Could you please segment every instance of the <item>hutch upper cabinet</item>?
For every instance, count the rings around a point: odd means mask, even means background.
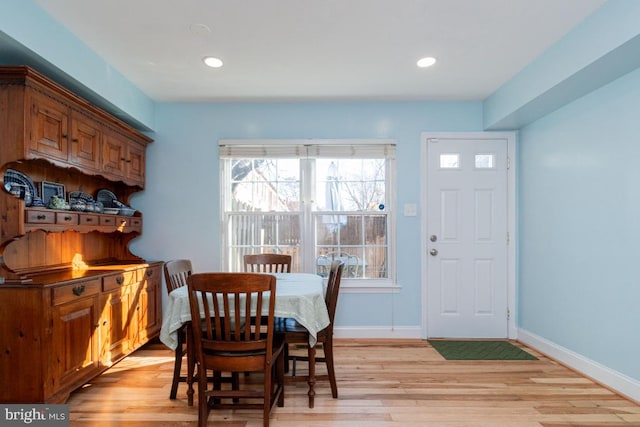
[[[3,188],[0,192],[0,382],[0,403],[63,403],[71,392],[158,334],[161,326],[161,262],[148,262],[129,252],[129,242],[142,234],[142,214],[138,211],[132,216],[125,216],[32,207]],[[34,181],[63,184],[68,192],[79,191],[94,196],[101,189],[109,190],[127,204],[131,195],[145,188],[145,150],[150,138],[28,67],[0,67],[0,176],[10,169],[20,171]]]

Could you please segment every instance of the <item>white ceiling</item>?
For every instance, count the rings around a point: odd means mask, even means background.
[[[428,100],[481,100],[487,97],[607,0],[111,0],[105,1],[69,0],[35,0],[48,12],[150,97],[158,101]],[[205,67],[200,59],[207,55],[219,56],[226,64],[218,70]],[[418,69],[415,62],[423,56],[435,56],[439,61],[429,69]],[[198,28],[207,27],[211,31],[192,31],[193,23]]]

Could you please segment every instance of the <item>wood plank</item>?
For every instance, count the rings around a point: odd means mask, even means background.
[[[622,397],[537,352],[515,343],[540,359],[535,361],[445,361],[426,341],[418,340],[336,340],[334,349],[338,382],[339,398],[333,400],[328,383],[320,382],[316,385],[315,409],[308,409],[307,388],[305,383],[287,383],[284,408],[274,408],[270,424],[276,427],[325,426],[410,427],[439,426],[508,427],[625,426],[640,425],[640,405]],[[192,426],[197,420],[197,408],[187,406],[186,385],[181,382],[176,400],[169,399],[173,365],[173,353],[160,343],[154,342],[133,353],[82,389],[73,393],[69,399],[71,426],[100,426],[108,424],[130,427],[145,426]],[[249,427],[262,425],[260,412],[247,410],[210,412],[209,425],[223,425],[229,427]],[[299,362],[296,370],[302,375],[307,369]],[[324,366],[318,366],[319,374],[325,373]],[[186,373],[186,359],[183,368]]]

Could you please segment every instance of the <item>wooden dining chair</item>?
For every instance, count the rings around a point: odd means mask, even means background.
[[[316,348],[309,346],[309,331],[293,319],[285,319],[277,324],[277,332],[284,335],[285,349],[291,344],[304,344],[307,348],[307,356],[292,356],[287,353],[285,364],[291,359],[293,363],[292,375],[286,377],[286,381],[293,382],[305,381],[309,383],[309,408],[313,408],[315,395],[314,386],[309,379],[315,377],[315,380],[329,380],[333,399],[338,397],[338,392],[334,366],[333,347],[333,332],[335,315],[344,262],[336,259],[331,265],[325,297],[330,322],[328,326],[317,334],[317,344],[322,344],[324,357],[316,357]],[[308,376],[296,376],[296,370],[295,363],[299,360],[308,361]],[[315,368],[316,362],[325,362],[327,370],[327,375],[315,376]]]
[[[244,264],[244,271],[247,272],[274,273],[291,273],[292,257],[291,255],[268,253],[261,253],[259,254],[247,254],[243,256]],[[285,373],[288,373],[289,367],[288,362],[285,365]],[[285,350],[285,361],[288,354],[288,348],[286,345]],[[277,318],[276,323],[282,321],[281,319]]]
[[[292,258],[291,255],[267,253],[262,253],[260,254],[250,254],[244,255],[244,272],[280,273],[291,273]]]
[[[180,328],[177,337],[177,346],[175,350],[174,361],[174,367],[172,383],[170,394],[170,399],[176,399],[177,391],[179,382],[187,382],[189,386],[187,393],[189,406],[193,404],[193,395],[194,393],[192,385],[194,368],[193,354],[189,355],[189,348],[188,341],[190,340],[189,321]],[[178,259],[169,261],[164,264],[164,276],[168,295],[176,289],[187,285],[187,279],[191,275],[193,270],[191,261],[187,259]],[[188,371],[187,376],[181,376],[182,359],[187,354],[188,366]]]
[[[275,335],[274,318],[276,279],[273,275],[250,273],[201,273],[191,275],[188,280],[193,339],[198,371],[198,426],[205,427],[210,409],[250,409],[261,408],[263,412],[263,426],[268,427],[271,411],[276,404],[280,407],[284,405],[284,337]],[[208,371],[217,372],[263,372],[262,388],[256,389],[254,380],[235,385],[231,388],[225,388],[220,382],[214,381],[211,388],[206,378]],[[266,313],[266,323],[262,323],[262,314]]]

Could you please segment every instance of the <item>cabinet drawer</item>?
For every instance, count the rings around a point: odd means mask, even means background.
[[[140,268],[138,271],[138,281],[146,281],[150,283],[161,282],[162,268],[161,266],[155,266],[153,267]]]
[[[27,209],[25,214],[26,218],[26,222],[30,223],[43,224],[54,224],[56,220],[56,212],[54,211],[39,210]]]
[[[89,296],[98,294],[100,290],[101,279],[94,279],[73,284],[57,287],[52,289],[52,297],[53,305],[58,305]]]
[[[108,291],[132,284],[136,282],[137,280],[136,270],[132,271],[127,271],[114,275],[107,276],[103,277],[102,282],[103,291]]]
[[[132,223],[132,218],[130,217],[118,216],[117,218],[117,222],[118,226],[122,228],[126,227],[130,227]]]
[[[77,225],[78,223],[78,216],[80,216],[76,213],[66,212],[56,212],[56,224]]]
[[[81,214],[79,220],[79,224],[82,225],[99,225],[100,223],[99,215],[91,214]]]
[[[116,217],[112,215],[101,215],[100,218],[100,225],[103,226],[114,226],[116,223]]]
[[[141,231],[142,227],[142,218],[138,217],[123,217],[121,216],[116,219],[117,223],[118,229],[125,232],[136,231]]]

